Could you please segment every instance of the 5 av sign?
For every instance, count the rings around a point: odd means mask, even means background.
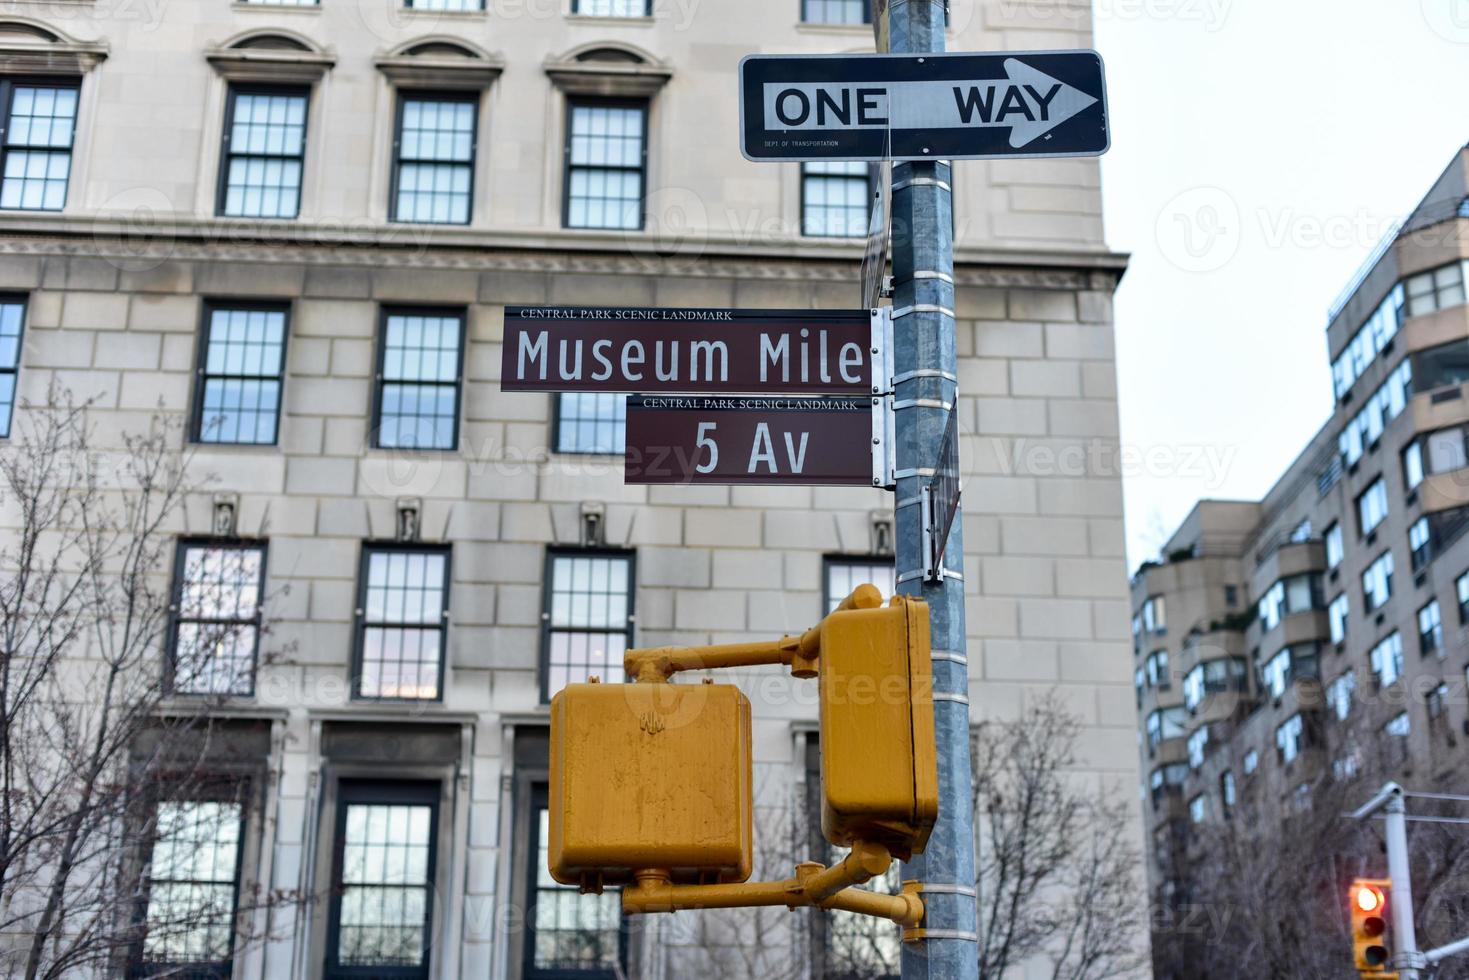
[[[1094,51],[1077,51],[986,54],[749,56],[740,64],[742,152],[750,160],[883,160],[1075,156],[1097,156],[1109,148],[1102,58]]]

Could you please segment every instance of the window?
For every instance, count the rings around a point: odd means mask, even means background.
[[[572,13],[587,16],[618,17],[646,17],[652,15],[652,0],[572,0]]]
[[[1204,822],[1207,817],[1207,798],[1205,794],[1199,794],[1190,799],[1189,804],[1189,809],[1190,819],[1193,824],[1199,824]]]
[[[1316,648],[1309,643],[1283,648],[1261,668],[1261,685],[1274,700],[1282,697],[1288,684],[1292,681],[1317,676],[1317,666],[1318,660]]]
[[[159,801],[150,858],[146,866],[144,888],[144,931],[139,959],[145,975],[228,976],[234,945],[243,813],[241,804],[231,800],[186,799]]]
[[[1460,624],[1469,623],[1469,571],[1457,578],[1455,585],[1459,611]]]
[[[802,0],[802,21],[806,23],[835,24],[859,24],[871,22],[871,14],[868,0]]]
[[[1449,693],[1447,684],[1440,682],[1434,689],[1426,693],[1425,698],[1426,713],[1431,722],[1440,721],[1444,716],[1446,703]]]
[[[78,104],[79,88],[75,82],[18,82],[0,80],[0,166],[0,209],[61,211],[66,202]]]
[[[1408,534],[1410,550],[1410,561],[1413,572],[1421,570],[1432,558],[1432,536],[1430,523],[1427,517],[1421,517],[1410,526]]]
[[[1220,788],[1224,814],[1226,819],[1230,817],[1237,802],[1237,793],[1235,776],[1232,770],[1225,770],[1220,776]]]
[[[1148,598],[1142,608],[1143,625],[1145,630],[1150,633],[1162,633],[1166,631],[1166,611],[1165,598],[1161,595]]]
[[[9,295],[0,295],[0,438],[9,438],[18,382],[18,372],[26,312],[26,301],[24,297]]]
[[[1386,518],[1388,511],[1388,501],[1385,481],[1380,477],[1356,500],[1359,520],[1359,533],[1364,536],[1371,533]]]
[[[1139,708],[1142,706],[1144,692],[1146,688],[1146,677],[1143,667],[1136,668],[1134,678],[1137,704]]]
[[[1438,600],[1434,599],[1421,608],[1417,615],[1420,640],[1420,654],[1425,656],[1432,652],[1436,652],[1442,657],[1444,652],[1440,605]]]
[[[1233,608],[1238,604],[1238,595],[1239,591],[1238,586],[1230,584],[1224,586],[1224,599],[1226,606]]]
[[[435,782],[371,783],[343,780],[339,785],[330,929],[326,980],[342,980],[358,976],[428,978],[435,873],[437,812],[440,790]]]
[[[1405,489],[1411,491],[1417,488],[1424,478],[1424,468],[1421,442],[1415,439],[1403,450],[1402,459]]]
[[[1245,775],[1252,775],[1258,770],[1258,752],[1254,749],[1250,749],[1244,755],[1242,761],[1242,769]]]
[[[264,545],[201,541],[181,543],[176,562],[170,688],[177,694],[252,695],[259,634],[265,555]]]
[[[1152,795],[1152,802],[1155,807],[1160,803],[1165,793],[1176,793],[1180,792],[1189,771],[1188,765],[1181,763],[1173,763],[1154,769],[1150,775],[1150,783]]]
[[[567,165],[563,224],[569,228],[637,230],[643,227],[643,202],[646,153],[647,103],[613,102],[572,102],[569,106],[566,153]]]
[[[1409,712],[1403,711],[1387,722],[1382,729],[1383,734],[1387,736],[1407,737],[1410,733],[1411,727]]]
[[[1433,475],[1459,470],[1469,466],[1469,453],[1466,449],[1465,431],[1461,426],[1431,432],[1425,438],[1427,446],[1427,463],[1426,474]]]
[[[1186,709],[1180,706],[1157,709],[1148,715],[1146,722],[1147,735],[1150,748],[1155,748],[1164,740],[1184,737],[1186,733],[1187,716]]]
[[[1381,437],[1387,423],[1398,416],[1405,408],[1414,388],[1414,372],[1411,360],[1405,359],[1372,395],[1339,435],[1338,446],[1343,465],[1350,467],[1358,462],[1368,447],[1376,443]]]
[[[1310,540],[1313,528],[1311,520],[1306,518],[1296,525],[1291,531],[1288,539],[1290,543],[1300,543]]]
[[[1374,676],[1375,685],[1379,689],[1385,688],[1398,680],[1403,671],[1403,654],[1400,634],[1396,631],[1372,648],[1369,655],[1369,663]]]
[[[393,221],[466,225],[470,221],[476,139],[478,100],[475,96],[447,96],[403,95],[399,101],[393,182]]]
[[[562,453],[623,454],[625,447],[626,396],[622,394],[596,392],[567,392],[557,395],[556,451]]]
[[[633,619],[632,585],[633,579],[633,555],[627,552],[551,551],[548,555],[542,694],[545,701],[568,683],[582,683],[595,674],[605,682],[620,681],[624,676],[622,658],[632,639]]]
[[[319,5],[319,0],[238,0],[241,2],[263,5],[296,6],[312,6]]]
[[[1338,644],[1343,642],[1347,634],[1350,611],[1349,597],[1343,592],[1333,599],[1328,608],[1328,614],[1331,643]]]
[[[859,585],[869,583],[875,585],[886,599],[894,594],[896,570],[892,559],[878,556],[857,559],[831,556],[825,559],[825,599],[824,612],[829,613]]]
[[[1247,666],[1244,658],[1229,658],[1207,661],[1197,665],[1184,677],[1184,706],[1191,711],[1195,710],[1208,695],[1233,691],[1240,691],[1246,689]]]
[[[1350,716],[1355,690],[1355,670],[1348,669],[1329,684],[1326,691],[1326,701],[1338,720],[1344,720]]]
[[[861,238],[867,236],[872,200],[870,169],[866,162],[822,161],[802,164],[802,235],[810,236]]]
[[[1465,296],[1462,266],[1457,262],[1407,278],[1405,283],[1407,295],[1407,316],[1419,316],[1447,307],[1464,303]]]
[[[1338,399],[1345,395],[1355,381],[1366,369],[1378,353],[1382,351],[1398,330],[1403,320],[1403,310],[1406,298],[1403,284],[1397,284],[1351,340],[1346,349],[1333,363],[1334,392]]]
[[[455,449],[457,442],[464,322],[463,314],[431,309],[384,309],[378,351],[375,448]]]
[[[1325,552],[1328,569],[1333,569],[1339,566],[1344,557],[1344,551],[1342,530],[1339,523],[1334,522],[1326,531],[1324,535]]]
[[[1371,612],[1376,610],[1388,601],[1392,593],[1393,557],[1391,552],[1387,551],[1378,557],[1362,575],[1362,579],[1366,611]]]
[[[222,176],[217,213],[226,216],[265,218],[295,218],[299,214],[306,131],[308,91],[297,89],[264,89],[231,87],[225,123]]]
[[[1294,714],[1276,729],[1276,743],[1279,760],[1284,764],[1290,763],[1297,757],[1303,745],[1304,724],[1301,714]]]
[[[357,656],[353,696],[366,699],[434,700],[441,698],[446,628],[448,623],[450,554],[444,549],[415,549],[386,545],[364,547],[359,586]]]
[[[545,787],[538,787],[533,793],[531,804],[531,828],[534,838],[527,849],[532,861],[526,870],[533,885],[526,922],[524,980],[566,980],[571,977],[612,978],[621,975],[626,938],[623,929],[620,892],[610,887],[599,894],[580,894],[577,887],[560,885],[549,874],[549,814]]]
[[[1263,629],[1267,632],[1277,627],[1283,617],[1321,607],[1322,603],[1320,576],[1313,573],[1286,577],[1275,582],[1258,604],[1258,610]]]
[[[1149,686],[1158,688],[1160,690],[1167,690],[1171,688],[1171,680],[1168,664],[1168,652],[1164,650],[1156,650],[1150,654],[1146,661],[1146,666]]]
[[[1207,726],[1203,726],[1189,735],[1187,742],[1187,756],[1190,769],[1199,769],[1203,764],[1209,741],[1209,732]]]
[[[1131,625],[1134,644],[1134,650],[1135,654],[1140,652],[1140,640],[1142,633],[1142,616],[1140,611],[1132,617]]]
[[[484,0],[405,0],[405,7],[415,9],[460,12],[485,10]]]
[[[277,440],[288,310],[283,306],[227,305],[207,305],[195,400],[193,436],[199,443],[274,444]]]
[[[1354,778],[1360,770],[1360,758],[1355,750],[1333,760],[1332,766],[1333,778],[1338,781],[1344,781]]]

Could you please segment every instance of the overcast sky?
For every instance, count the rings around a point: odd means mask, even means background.
[[[1392,222],[1412,209],[1469,136],[1469,0],[1094,0],[1097,44],[1107,65],[1113,147],[1103,161],[1108,243],[1133,257],[1116,302],[1122,441],[1135,449],[1125,479],[1130,564],[1151,556],[1199,497],[1259,498],[1328,417],[1332,403],[1324,332],[1328,308]]]

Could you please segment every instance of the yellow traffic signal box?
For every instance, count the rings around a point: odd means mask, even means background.
[[[1388,980],[1400,976],[1390,966],[1391,954],[1388,939],[1388,903],[1391,890],[1391,879],[1371,879],[1359,878],[1354,880],[1349,890],[1349,900],[1354,950],[1354,964],[1359,976],[1373,980]]]
[[[822,830],[829,842],[847,847],[858,841],[881,844],[904,859],[923,850],[937,816],[938,802],[928,606],[919,600],[899,595],[886,606],[837,609],[821,622],[818,666],[823,799]]]
[[[751,712],[749,700],[733,685],[656,683],[624,684],[570,684],[552,698],[548,844],[550,872],[557,881],[590,889],[631,882],[636,869],[665,869],[676,883],[744,882],[751,873]]]

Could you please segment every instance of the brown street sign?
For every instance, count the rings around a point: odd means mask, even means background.
[[[873,406],[871,398],[695,397],[646,396],[629,398],[626,421],[625,483],[632,484],[771,484],[874,486]]]
[[[873,352],[880,329],[872,311],[671,309],[571,307],[506,307],[501,386],[504,391],[578,391],[710,394],[736,393],[870,395],[873,387]]]

